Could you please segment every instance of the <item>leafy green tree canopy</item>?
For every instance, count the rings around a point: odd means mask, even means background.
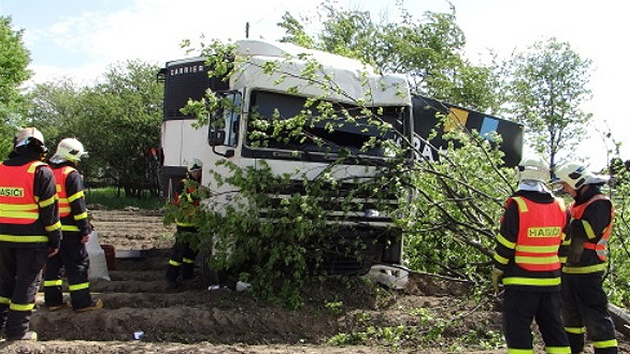
[[[500,107],[495,90],[499,82],[492,67],[471,64],[464,56],[465,37],[463,32],[456,23],[455,8],[449,13],[426,12],[421,20],[416,19],[406,10],[402,1],[399,5],[400,18],[393,21],[383,18],[375,22],[368,11],[348,10],[340,9],[329,3],[324,3],[319,17],[323,17],[322,26],[318,33],[311,35],[306,32],[306,24],[315,20],[307,17],[301,21],[290,13],[286,13],[278,25],[286,30],[286,35],[280,40],[303,46],[355,58],[374,66],[384,72],[396,72],[408,75],[414,93],[421,94],[484,111],[488,109],[496,110]]]
[[[150,153],[152,148],[157,148],[159,144],[162,113],[162,86],[156,80],[157,66],[139,61],[130,61],[112,66],[103,76],[103,80],[92,87],[79,87],[70,80],[64,79],[37,85],[30,94],[33,105],[29,114],[31,120],[41,127],[48,140],[47,144],[53,153],[58,141],[66,137],[75,137],[82,142],[90,154],[90,158],[84,160],[81,165],[88,183],[102,183],[123,188],[128,196],[140,196],[144,190],[158,191],[157,170],[159,163]]]
[[[591,60],[582,58],[567,42],[561,42],[554,37],[543,41],[537,42],[525,52],[516,54],[510,63],[511,71],[510,95],[511,109],[514,118],[525,125],[527,133],[531,136],[530,145],[537,151],[547,156],[552,168],[575,147],[584,136],[586,124],[593,116],[583,111],[581,105],[592,96],[587,86],[590,78]]]
[[[0,153],[3,157],[11,150],[12,136],[15,132],[15,128],[19,127],[22,124],[21,117],[27,102],[24,100],[19,88],[21,84],[30,78],[31,74],[27,67],[30,61],[30,54],[23,44],[22,37],[23,32],[12,30],[11,17],[0,17],[0,123]]]

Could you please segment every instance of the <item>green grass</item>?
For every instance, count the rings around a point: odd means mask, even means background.
[[[137,198],[127,197],[124,191],[113,187],[105,187],[103,188],[90,188],[85,191],[87,204],[98,204],[106,206],[108,209],[119,210],[129,206],[135,207],[146,210],[155,210],[165,206],[165,199],[160,197],[146,196],[142,198]]]

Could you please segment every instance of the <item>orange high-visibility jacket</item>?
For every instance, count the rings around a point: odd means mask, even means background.
[[[0,163],[0,224],[21,225],[21,230],[19,234],[8,234],[0,233],[0,241],[14,243],[30,244],[31,243],[48,243],[48,237],[43,225],[39,221],[40,214],[39,209],[42,203],[51,203],[55,201],[54,198],[49,201],[39,201],[34,192],[35,172],[39,166],[49,166],[41,161],[34,161],[30,163],[20,166],[8,166]]]
[[[604,229],[601,238],[593,242],[597,237],[594,233],[593,229],[585,224],[584,227],[586,233],[589,241],[583,243],[583,247],[586,249],[595,250],[600,260],[605,261],[607,260],[607,243],[611,234],[615,210],[608,197],[602,194],[597,194],[584,203],[576,206],[573,202],[570,208],[572,218],[578,220],[582,219],[584,212],[589,205],[595,201],[604,200],[608,201],[611,203],[610,216],[610,222]]]
[[[547,204],[534,203],[526,198],[516,197],[511,198],[517,203],[519,212],[519,228],[515,251],[515,263],[526,270],[538,272],[559,270],[562,267],[558,255],[558,249],[564,237],[563,230],[567,222],[567,218],[566,209],[562,200],[557,197],[553,203]]]

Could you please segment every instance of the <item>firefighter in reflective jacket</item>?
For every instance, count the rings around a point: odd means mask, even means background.
[[[593,344],[595,354],[618,353],[615,327],[608,310],[608,299],[602,286],[603,278],[607,265],[607,243],[611,233],[614,216],[614,207],[610,199],[602,193],[600,187],[608,181],[607,177],[592,174],[582,163],[571,162],[557,168],[556,174],[559,184],[575,200],[571,205],[572,220],[570,226],[571,244],[567,262],[563,269],[562,280],[562,291],[564,302],[564,323],[573,354],[583,352],[585,332]]]
[[[194,221],[194,215],[198,212],[201,199],[207,197],[206,189],[201,186],[202,169],[203,165],[199,159],[194,158],[189,161],[187,168],[188,174],[186,179],[182,180],[180,189],[175,195],[174,204],[177,208],[179,212],[179,216],[176,221],[176,226],[175,243],[172,248],[166,275],[167,287],[171,289],[176,289],[180,285],[178,278],[181,272],[182,279],[189,280],[194,278],[194,263],[198,252],[191,247],[191,239],[197,236],[198,232],[198,228]]]
[[[29,127],[19,131],[14,140],[14,151],[9,155],[9,159],[0,164],[0,328],[9,340],[37,340],[37,334],[29,330],[30,317],[35,304],[35,296],[41,281],[41,274],[47,258],[57,253],[59,248],[61,235],[61,225],[59,221],[58,204],[53,173],[47,164],[40,161],[41,156],[47,152],[42,133],[35,128]]]
[[[500,281],[504,285],[503,304],[503,329],[508,348],[508,353],[534,353],[533,348],[531,328],[532,320],[535,319],[543,339],[547,353],[570,353],[569,344],[563,326],[561,314],[561,264],[565,259],[568,244],[565,240],[565,235],[568,228],[569,215],[562,199],[555,198],[545,184],[550,180],[549,168],[539,156],[522,159],[518,167],[519,183],[517,192],[508,198],[497,238],[494,258],[493,285],[497,293]]]
[[[88,220],[88,213],[86,207],[82,177],[76,168],[81,159],[88,155],[81,142],[74,138],[66,138],[59,142],[56,152],[49,160],[55,176],[58,195],[63,237],[59,254],[48,259],[44,279],[44,297],[46,307],[51,311],[56,311],[70,306],[63,301],[62,286],[62,266],[67,278],[72,308],[77,312],[83,312],[103,308],[102,300],[93,300],[90,293],[88,278],[89,258],[86,246],[92,230]]]

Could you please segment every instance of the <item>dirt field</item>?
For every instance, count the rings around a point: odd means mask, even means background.
[[[96,312],[77,314],[68,309],[52,313],[40,307],[32,317],[31,327],[39,333],[40,342],[0,342],[0,353],[221,353],[273,354],[286,353],[320,354],[441,353],[451,352],[496,354],[507,350],[482,351],[484,342],[492,332],[500,333],[500,312],[496,301],[484,299],[479,303],[461,300],[457,295],[467,290],[460,285],[448,284],[431,277],[412,275],[405,291],[393,291],[368,287],[359,278],[350,286],[346,283],[315,285],[303,290],[309,296],[303,309],[295,311],[256,302],[248,292],[239,292],[227,289],[212,290],[193,282],[176,291],[167,291],[163,280],[173,228],[163,226],[161,213],[134,210],[119,211],[94,210],[94,223],[102,243],[113,245],[120,255],[126,250],[142,250],[133,258],[116,258],[115,269],[108,271],[112,281],[100,279],[92,282],[92,294],[105,302],[105,308]],[[328,341],[340,333],[361,337],[368,346],[334,346]],[[621,353],[630,353],[628,342],[622,341]],[[452,345],[456,341],[467,344],[457,347]]]

